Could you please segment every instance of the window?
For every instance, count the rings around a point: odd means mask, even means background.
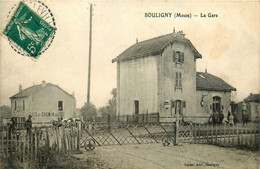
[[[182,88],[182,73],[180,72],[176,72],[175,85],[176,88]]]
[[[221,111],[221,98],[217,96],[214,96],[213,99],[213,112],[217,111],[218,112],[220,113]]]
[[[25,111],[25,101],[23,99],[23,111]]]
[[[173,51],[173,62],[180,63],[184,63],[184,53],[177,51],[178,52]]]
[[[15,100],[14,105],[15,112],[17,109],[17,102]]]
[[[58,101],[58,109],[59,111],[63,111],[63,101]]]

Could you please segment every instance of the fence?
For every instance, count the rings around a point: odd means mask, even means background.
[[[12,129],[10,126],[2,126],[0,129],[0,158],[3,165],[4,161],[8,165],[16,165],[7,167],[5,168],[33,167],[31,166],[42,168],[45,163],[49,160],[51,155],[55,152],[59,152],[63,153],[71,151],[80,149],[80,132],[81,124],[77,123],[72,123],[68,125],[64,125],[60,127],[35,127],[28,131],[23,129],[17,130]]]
[[[146,122],[138,123],[134,122],[122,123],[113,122],[107,123],[90,123],[82,128],[81,146],[88,139],[93,139],[97,146],[119,145],[132,144],[162,143],[162,142],[165,137],[169,137],[173,142],[184,143],[211,144],[223,146],[237,147],[236,146],[248,148],[254,150],[259,148],[260,136],[260,132],[257,124],[252,125],[252,124],[245,127],[241,126],[240,124],[236,126],[232,126],[225,124],[221,125],[203,124],[187,123],[183,123],[181,120],[178,126],[175,122]]]
[[[160,143],[163,137],[164,137],[169,134],[173,135],[172,134],[174,130],[174,126],[173,123],[150,123],[146,122],[148,123],[95,123],[89,124],[83,127],[82,128],[82,136],[81,145],[83,145],[85,141],[85,140],[92,139],[94,140],[97,146],[119,145],[134,144]]]
[[[159,122],[160,118],[159,113],[144,113],[146,114],[130,115],[112,116],[108,115],[101,117],[97,117],[93,120],[94,119],[89,119],[86,121],[94,121],[100,123],[100,122],[105,123],[114,122],[131,123],[135,122],[136,123],[156,122]]]
[[[205,125],[194,125],[193,128],[194,128],[193,133],[193,143],[204,144],[210,144],[228,147],[238,147],[247,148],[253,150],[259,150],[260,140],[260,133],[258,124],[251,123],[250,125],[244,127],[240,125],[235,126],[225,125],[227,124],[221,125],[215,125],[215,126],[207,124]]]

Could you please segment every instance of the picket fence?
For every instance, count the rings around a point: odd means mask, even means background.
[[[81,123],[72,123],[64,125],[60,126],[40,127],[35,127],[28,131],[24,129],[17,130],[13,130],[10,126],[2,126],[0,129],[0,157],[2,164],[4,163],[12,164],[19,168],[20,167],[28,168],[33,166],[37,168],[41,168],[48,160],[51,152],[59,153],[65,153],[71,151],[80,150],[80,139]]]
[[[226,124],[220,125],[215,125],[215,126],[207,124],[203,125],[198,124],[194,124],[193,129],[193,143],[200,144],[210,144],[227,147],[236,147],[245,148],[253,150],[259,150],[260,144],[260,132],[259,123],[253,123],[244,127],[240,124],[239,124],[235,126],[231,126]]]

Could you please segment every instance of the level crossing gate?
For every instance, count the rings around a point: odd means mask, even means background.
[[[121,145],[138,144],[162,143],[165,138],[169,138],[172,143],[192,142],[193,138],[192,124],[184,125],[178,125],[174,122],[157,122],[155,123],[86,123],[82,125],[81,134],[81,146],[84,146],[84,144],[94,144],[97,146]]]

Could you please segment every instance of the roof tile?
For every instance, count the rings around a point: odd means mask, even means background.
[[[181,38],[175,35],[179,33],[171,33],[169,34],[168,34],[150,39],[140,42],[137,43],[128,48],[119,55],[119,56],[112,60],[112,62],[126,60],[134,58],[143,56],[147,56],[155,54],[159,54],[168,43],[176,41],[180,41],[186,43],[188,43],[197,54],[197,58],[201,58],[202,57],[189,40],[185,38]]]
[[[201,90],[216,91],[236,91],[236,88],[233,87],[220,78],[208,73],[200,72],[196,72],[196,86],[197,90]]]

